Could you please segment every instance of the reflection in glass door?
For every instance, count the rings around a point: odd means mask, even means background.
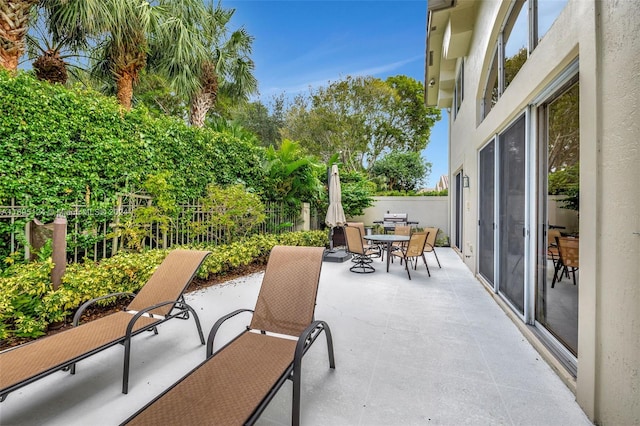
[[[579,220],[578,216],[579,200],[579,87],[576,76],[572,80],[538,108],[540,142],[539,143],[539,202],[538,251],[536,311],[536,319],[575,356],[577,356],[579,268],[579,249],[570,250],[569,247],[579,245]]]
[[[526,153],[525,132],[526,126],[525,115],[523,115],[499,136],[499,168],[498,175],[500,192],[498,198],[499,214],[499,223],[498,228],[500,257],[498,290],[513,306],[520,314],[524,314],[524,286],[525,226],[525,208],[526,204],[525,193],[525,167]]]
[[[479,162],[479,177],[480,181],[479,188],[479,258],[478,272],[492,285],[494,284],[494,237],[495,223],[494,219],[495,185],[494,181],[495,165],[495,143],[493,140],[480,151]]]

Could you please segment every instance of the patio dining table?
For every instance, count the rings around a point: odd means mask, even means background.
[[[389,272],[389,266],[392,248],[392,244],[395,242],[408,242],[410,239],[410,237],[405,235],[383,234],[373,234],[371,235],[365,235],[363,239],[376,243],[384,243],[386,247],[387,256],[386,265],[386,271]]]

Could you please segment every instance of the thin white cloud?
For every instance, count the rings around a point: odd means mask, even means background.
[[[381,74],[387,74],[407,64],[415,61],[424,59],[424,55],[418,55],[413,57],[399,61],[345,73],[336,73],[329,77],[314,80],[288,86],[273,86],[260,91],[260,96],[270,96],[276,94],[285,93],[288,95],[295,95],[318,87],[327,85],[331,82],[340,80],[347,76],[378,76]]]

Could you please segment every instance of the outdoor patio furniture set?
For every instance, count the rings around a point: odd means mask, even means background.
[[[344,231],[346,237],[347,249],[352,255],[352,265],[349,270],[356,273],[374,273],[373,259],[377,257],[384,261],[384,253],[387,252],[386,265],[386,271],[389,272],[389,265],[394,257],[398,257],[405,266],[409,279],[411,279],[410,264],[414,264],[414,270],[417,269],[418,258],[422,258],[429,276],[430,272],[425,255],[426,252],[433,252],[439,267],[441,267],[435,248],[435,242],[439,228],[431,227],[419,232],[412,232],[412,227],[403,223],[395,225],[393,234],[364,234],[364,224],[359,222],[346,223]]]
[[[206,358],[201,364],[128,419],[122,424],[253,424],[288,378],[293,382],[292,424],[297,425],[300,417],[301,369],[302,357],[324,330],[326,336],[330,369],[335,368],[332,338],[328,324],[313,319],[324,248],[277,246],[272,249],[255,308],[236,310],[218,320],[212,328],[206,343]],[[123,394],[128,392],[129,363],[132,337],[145,331],[157,332],[157,325],[174,318],[185,319],[194,318],[202,345],[205,341],[196,312],[184,302],[183,293],[210,252],[187,250],[173,250],[169,254],[125,310],[79,326],[79,320],[86,307],[98,300],[116,295],[109,295],[85,303],[77,312],[71,329],[0,353],[0,401],[4,401],[9,393],[60,370],[68,370],[74,375],[76,363],[118,343],[124,344]],[[214,353],[213,349],[216,332],[225,321],[244,312],[253,312],[250,324],[238,335]]]

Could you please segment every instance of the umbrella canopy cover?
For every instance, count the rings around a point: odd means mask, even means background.
[[[341,188],[339,174],[337,165],[334,164],[331,171],[329,185],[329,205],[325,221],[326,225],[330,227],[343,226],[347,223],[341,202]]]

